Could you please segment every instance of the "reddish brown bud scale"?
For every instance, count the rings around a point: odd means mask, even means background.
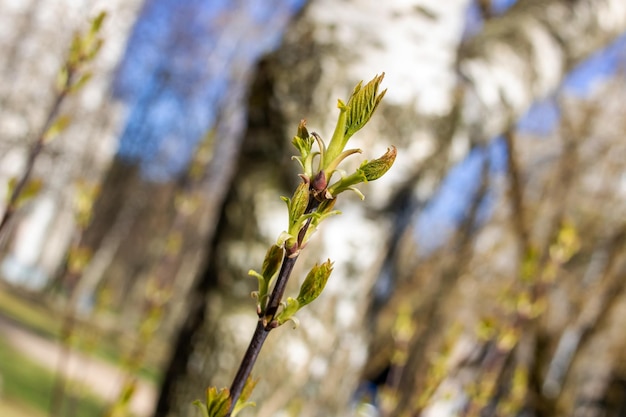
[[[327,185],[327,181],[325,173],[321,170],[313,179],[311,182],[311,188],[316,191],[320,192],[326,189]]]

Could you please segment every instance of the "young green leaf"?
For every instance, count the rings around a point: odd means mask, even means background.
[[[253,407],[257,405],[253,402],[248,401],[258,381],[258,380],[248,377],[245,383],[244,387],[240,396],[235,405],[231,414],[231,417],[236,417],[239,412],[243,409],[251,406]]]
[[[44,135],[43,138],[44,143],[47,143],[51,141],[65,130],[66,130],[69,125],[71,120],[70,116],[66,115],[62,115],[57,118],[47,130]]]
[[[325,161],[321,168],[326,170],[329,164],[333,162],[343,151],[350,137],[364,126],[370,119],[380,103],[386,92],[384,89],[381,93],[377,92],[384,77],[384,73],[376,76],[364,86],[362,88],[362,81],[357,84],[347,104],[339,100],[338,105],[340,112],[336,127],[327,150]]]
[[[67,66],[63,66],[59,71],[57,74],[56,81],[56,87],[59,92],[64,91],[68,86],[69,76],[69,72]]]
[[[94,75],[90,72],[86,72],[70,87],[69,92],[71,94],[75,93],[82,89],[91,79]]]
[[[362,88],[360,82],[355,88],[347,104],[348,109],[345,131],[345,139],[346,143],[350,137],[364,126],[370,119],[387,91],[386,89],[379,93],[378,92],[379,87],[383,79],[385,74],[383,73],[376,76]]]
[[[329,193],[334,197],[344,191],[349,190],[356,192],[362,199],[364,198],[363,194],[357,189],[354,186],[358,184],[376,180],[381,177],[390,169],[394,162],[397,154],[396,148],[392,146],[386,153],[376,160],[363,162],[359,168],[351,175],[343,177],[328,188]]]
[[[67,63],[69,67],[73,68],[81,62],[82,58],[83,42],[81,37],[77,32],[73,37],[70,49],[69,57]]]
[[[299,302],[295,299],[291,297],[288,297],[286,302],[283,303],[283,307],[281,311],[277,314],[275,318],[279,325],[281,325],[288,321],[293,319],[293,315],[298,311],[301,306]]]
[[[91,25],[90,32],[95,34],[99,32],[106,17],[107,17],[107,13],[104,11],[102,11],[92,20]]]
[[[332,262],[329,260],[320,265],[316,264],[310,271],[301,286],[297,301],[299,304],[298,310],[299,309],[315,300],[322,292],[332,272]]]
[[[230,409],[231,402],[229,388],[223,388],[219,391],[214,387],[208,387],[206,395],[206,401],[207,417],[225,417],[228,413]]]
[[[313,141],[309,134],[308,130],[306,128],[306,120],[301,120],[298,126],[297,133],[293,138],[292,143],[298,150],[302,156],[302,157],[306,157],[311,151]]]
[[[207,406],[199,400],[195,400],[192,404],[197,407],[198,410],[202,413],[202,417],[209,417]]]
[[[265,257],[262,268],[262,275],[268,279],[274,276],[280,267],[284,252],[283,248],[276,245],[272,245],[268,250]]]
[[[392,148],[387,150],[385,154],[379,158],[373,161],[367,162],[367,161],[361,164],[360,168],[363,172],[367,181],[373,181],[381,177],[390,169],[394,162],[397,154],[396,148],[393,145]]]
[[[300,224],[302,220],[301,218],[304,214],[308,205],[309,201],[309,186],[307,183],[301,182],[294,193],[293,197],[289,203],[289,217],[290,227],[289,232],[296,235],[299,229],[298,225]],[[294,230],[294,227],[297,227],[297,230]]]
[[[263,302],[269,291],[269,287],[281,264],[284,254],[284,249],[277,245],[272,245],[267,252],[263,263],[261,275],[253,270],[249,271],[249,275],[255,276],[258,280],[259,285],[259,289],[257,294],[260,308],[263,310],[264,306]]]
[[[38,178],[29,180],[26,184],[19,192],[19,194],[13,203],[16,208],[21,206],[27,201],[33,198],[38,195],[41,190],[43,186],[43,181]],[[10,201],[18,185],[18,180],[16,177],[12,177],[8,182],[7,197],[7,201]]]
[[[294,156],[291,158],[297,160],[303,170],[303,173],[306,178],[310,178],[313,172],[312,163],[314,153],[312,153],[312,147],[314,140],[309,134],[309,133],[305,126],[306,122],[305,120],[301,120],[297,131],[297,135],[293,137],[292,143],[296,148],[300,154],[300,156]]]
[[[310,198],[309,184],[306,182],[302,182],[295,191],[292,198],[281,197],[286,203],[288,207],[289,223],[289,228],[284,241],[285,248],[292,251],[297,251],[297,237],[306,219],[305,212],[308,206]]]

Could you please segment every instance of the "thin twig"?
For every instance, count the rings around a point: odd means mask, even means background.
[[[0,222],[0,236],[17,208],[17,203],[20,196],[27,184],[31,176],[35,162],[37,158],[43,149],[45,136],[60,110],[61,105],[67,95],[67,90],[63,89],[56,97],[45,122],[29,152],[26,165],[21,177],[13,189],[8,202],[4,213]],[[70,77],[68,77],[68,82]]]
[[[515,143],[515,134],[510,127],[504,135],[508,150],[507,155],[507,167],[509,183],[509,198],[511,206],[511,222],[517,237],[519,254],[523,256],[527,253],[530,248],[530,241],[528,229],[526,221],[526,213],[524,205],[524,195]]]
[[[252,370],[263,345],[272,328],[264,325],[262,319],[259,319],[254,333],[237,373],[230,388],[231,404],[230,410],[227,417],[231,417],[230,416],[235,405],[240,396],[245,384],[249,377]]]
[[[230,410],[226,417],[230,416],[236,404],[249,377],[264,343],[271,330],[277,327],[274,319],[280,306],[287,284],[299,255],[299,250],[292,254],[287,253],[284,257],[273,289],[266,308],[261,314],[254,333],[230,388],[230,395],[231,401]],[[299,249],[310,224],[311,220],[310,217],[303,226],[298,235],[297,247]],[[320,202],[311,195],[305,214],[309,214],[316,210]]]

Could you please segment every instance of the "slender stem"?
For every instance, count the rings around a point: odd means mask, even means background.
[[[289,277],[297,259],[297,256],[292,258],[284,257],[275,286],[272,292],[269,304],[264,317],[260,317],[255,331],[231,386],[230,391],[231,404],[229,414],[225,417],[230,417],[234,407],[240,396],[244,386],[252,370],[263,345],[270,331],[274,328],[271,323],[280,303],[280,298],[284,292]],[[273,308],[272,300],[278,299]],[[267,317],[271,317],[268,323]],[[277,295],[280,291],[281,295]]]
[[[31,177],[34,165],[37,158],[43,149],[45,135],[59,112],[61,105],[66,97],[68,92],[68,85],[62,91],[58,93],[48,114],[46,120],[30,150],[27,159],[26,165],[21,177],[13,189],[4,212],[0,221],[0,236],[14,213],[16,209],[19,197]],[[68,84],[71,77],[68,75]]]
[[[272,292],[263,316],[259,320],[253,336],[230,388],[230,395],[231,401],[230,410],[226,417],[230,416],[242,392],[244,386],[249,377],[263,345],[269,333],[275,326],[273,321],[281,302],[290,276],[298,257],[298,251],[293,254],[284,257]],[[311,219],[308,219],[298,234],[298,248],[301,244],[310,224]],[[313,212],[321,203],[311,196],[305,214]]]
[[[271,323],[278,310],[287,285],[287,283],[298,257],[298,255],[291,257],[286,257],[284,258],[272,292],[264,315],[264,321],[267,327],[272,327]]]
[[[226,417],[230,417],[236,403],[240,396],[245,384],[248,379],[263,345],[272,328],[266,328],[261,319],[259,319],[258,323],[249,345],[236,375],[231,386],[230,391],[231,403],[230,410]]]

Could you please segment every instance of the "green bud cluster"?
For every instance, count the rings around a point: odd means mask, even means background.
[[[300,122],[292,142],[299,154],[293,157],[299,164],[302,170],[300,176],[302,180],[291,198],[282,197],[288,208],[288,228],[279,237],[277,243],[268,250],[261,273],[251,270],[249,274],[257,278],[259,283],[259,289],[252,294],[258,300],[257,308],[259,316],[280,325],[289,320],[295,320],[293,316],[300,309],[311,302],[320,295],[332,271],[332,263],[328,261],[320,265],[315,265],[305,279],[296,298],[288,297],[286,301],[281,302],[282,309],[275,315],[266,317],[266,309],[271,287],[285,258],[296,258],[324,218],[341,213],[333,209],[338,195],[347,190],[355,191],[362,199],[364,195],[354,186],[376,180],[385,174],[394,163],[397,152],[394,146],[379,158],[372,161],[364,161],[352,174],[346,175],[338,167],[348,156],[363,152],[359,149],[345,149],[349,139],[368,122],[385,94],[386,90],[379,92],[379,87],[385,74],[376,76],[364,86],[362,81],[356,86],[347,102],[338,101],[339,117],[332,137],[327,147],[321,136],[314,132],[309,133],[304,120]],[[342,172],[341,178],[332,178],[336,172]]]
[[[227,388],[218,389],[214,387],[209,387],[206,391],[206,403],[197,400],[193,403],[199,410],[203,417],[222,417],[227,416],[231,408],[232,400],[230,394],[230,390]],[[235,417],[243,409],[250,406],[255,406],[256,404],[248,400],[252,392],[256,385],[257,381],[249,377],[245,383],[243,390],[232,410],[229,417]]]
[[[293,157],[303,170],[299,176],[303,179],[291,197],[282,197],[288,208],[288,229],[281,233],[277,241],[267,252],[260,272],[250,270],[248,274],[258,279],[258,290],[252,293],[257,302],[257,312],[259,319],[255,332],[230,389],[218,390],[211,387],[207,392],[206,404],[195,402],[205,417],[233,417],[244,407],[250,404],[247,400],[254,385],[250,380],[249,376],[258,354],[269,331],[289,321],[293,321],[297,326],[298,322],[295,313],[318,298],[324,289],[333,270],[333,264],[330,260],[313,266],[302,283],[297,296],[283,299],[286,286],[298,256],[324,218],[341,213],[333,209],[338,195],[347,190],[355,191],[360,197],[364,198],[355,185],[376,180],[385,174],[394,163],[397,153],[394,146],[378,159],[363,162],[353,173],[346,175],[338,167],[349,156],[360,153],[361,149],[345,149],[349,139],[369,121],[380,103],[386,91],[379,92],[379,87],[383,79],[383,74],[375,77],[365,85],[361,82],[356,86],[347,102],[338,101],[339,115],[333,135],[327,147],[321,136],[314,132],[308,133],[304,119],[300,122],[292,142],[299,154]],[[333,178],[335,173],[340,174],[338,178]]]

